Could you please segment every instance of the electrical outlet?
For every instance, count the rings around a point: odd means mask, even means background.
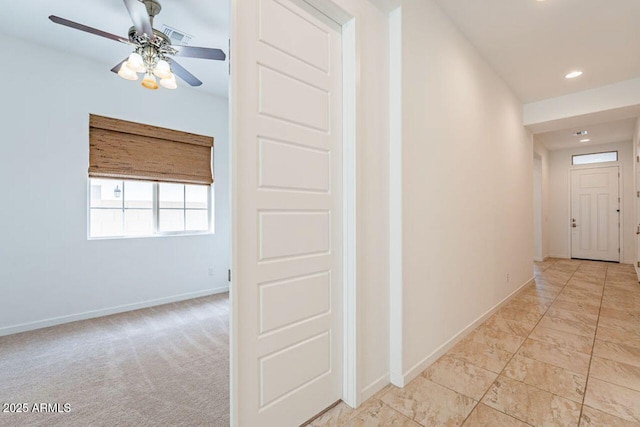
[[[214,274],[214,269],[213,267],[209,267],[208,270],[208,272],[209,276],[213,276]]]
[[[506,282],[509,283],[510,281],[510,276],[508,272],[506,275]]]

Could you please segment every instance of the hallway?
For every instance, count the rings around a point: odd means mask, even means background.
[[[585,261],[551,259],[535,265],[535,284],[530,284],[486,321],[403,389],[389,386],[354,411],[341,403],[312,422],[310,426],[369,426],[374,425],[397,426],[524,426],[528,425],[587,426],[623,426],[640,425],[640,288],[633,266]]]

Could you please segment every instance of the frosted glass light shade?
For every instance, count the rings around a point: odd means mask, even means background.
[[[127,63],[128,61],[128,67],[135,72],[141,73],[146,72],[146,68],[143,59],[141,55],[135,52],[133,52],[129,57]]]
[[[125,61],[121,66],[117,74],[121,77],[127,80],[137,80],[138,76],[135,71],[131,70],[128,65],[128,61]]]
[[[159,87],[155,77],[150,73],[147,73],[141,83],[142,86],[148,89],[155,90]]]
[[[168,62],[164,60],[159,60],[154,70],[153,69],[153,74],[159,78],[164,79],[170,78],[172,74],[171,71],[170,66]]]
[[[170,73],[170,77],[161,79],[160,83],[164,88],[169,89],[176,89],[177,87],[177,83],[175,77],[176,76],[172,74],[174,73]]]

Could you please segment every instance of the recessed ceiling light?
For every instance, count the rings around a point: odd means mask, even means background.
[[[581,71],[576,70],[569,73],[565,76],[565,78],[570,79],[576,78],[582,75],[584,73]]]
[[[580,142],[582,143],[586,143],[592,141],[589,139],[581,139]]]

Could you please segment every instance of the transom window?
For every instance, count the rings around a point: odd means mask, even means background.
[[[89,236],[93,238],[110,237],[123,237],[206,233],[211,231],[210,223],[211,189],[210,185],[197,185],[126,180],[91,178],[90,183]]]
[[[612,162],[618,162],[618,151],[612,151],[610,152],[595,153],[580,155],[572,155],[572,165],[582,165],[599,163]]]

